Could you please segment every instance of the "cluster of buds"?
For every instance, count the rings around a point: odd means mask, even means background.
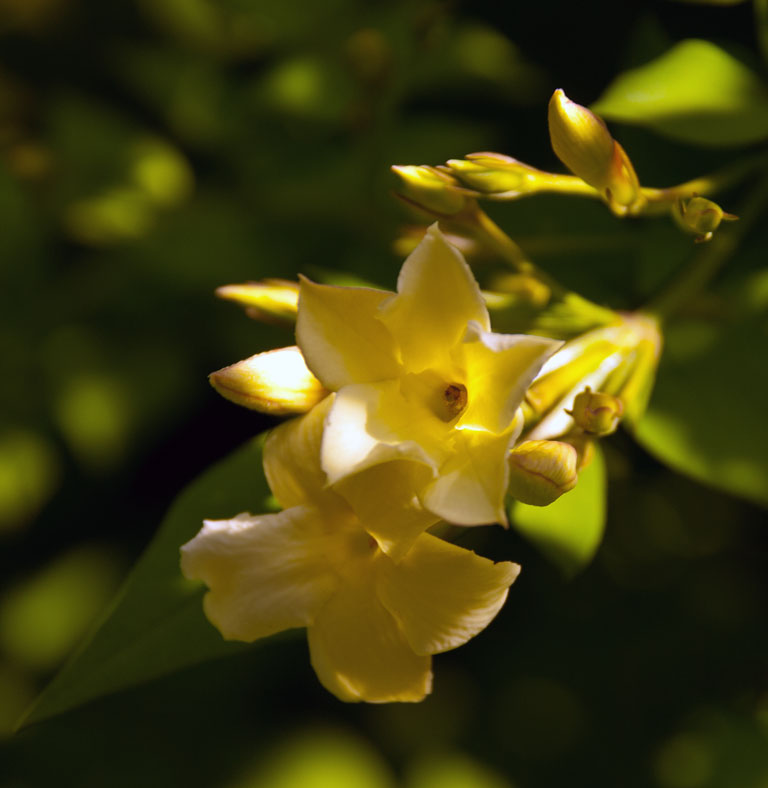
[[[573,175],[546,172],[504,154],[489,152],[472,153],[461,159],[451,159],[441,166],[396,165],[391,168],[398,178],[398,196],[430,217],[464,219],[464,224],[471,224],[477,209],[477,199],[507,201],[545,192],[601,199],[617,217],[670,213],[682,229],[696,236],[697,241],[708,241],[721,222],[738,218],[725,212],[712,200],[696,196],[698,190],[712,191],[731,180],[733,174],[725,173],[661,189],[642,186],[630,158],[619,142],[614,139],[604,121],[588,108],[570,100],[559,88],[550,99],[548,113],[549,138],[554,152]]]
[[[530,441],[558,439],[573,446],[577,454],[577,470],[584,468],[590,461],[595,440],[613,433],[622,420],[635,425],[645,411],[651,392],[662,347],[662,334],[656,318],[643,314],[617,315],[615,323],[590,330],[571,339],[550,359],[528,389],[523,407],[525,422],[523,436]]]

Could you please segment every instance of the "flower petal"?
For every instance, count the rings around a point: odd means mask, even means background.
[[[463,343],[456,346],[453,353],[456,363],[465,370],[468,404],[457,425],[459,429],[468,427],[484,429],[498,434],[505,431],[511,423],[517,409],[521,404],[526,390],[543,365],[562,345],[561,341],[530,335],[506,335],[484,331],[478,323],[469,323]]]
[[[310,503],[327,508],[333,505],[334,493],[327,489],[327,478],[320,465],[320,449],[325,419],[333,402],[333,395],[324,400],[303,416],[283,423],[270,432],[265,443],[263,455],[264,472],[271,490],[283,508]]]
[[[359,519],[363,528],[375,538],[382,550],[395,560],[406,554],[417,538],[428,528],[436,523],[439,518],[423,508],[417,495],[433,478],[434,472],[431,467],[422,463],[403,460],[395,460],[373,466],[359,473],[344,478],[334,487],[348,502]]]
[[[477,282],[460,252],[445,240],[436,223],[427,230],[424,238],[406,260],[399,275],[396,296],[381,306],[380,319],[388,327],[400,346],[403,364],[408,372],[419,372],[429,367],[441,368],[448,363],[447,353],[464,335],[468,321],[477,321],[485,330],[490,328],[489,316]]]
[[[379,595],[384,605],[396,619],[414,651],[419,654],[435,654],[460,646],[485,628],[499,611],[507,597],[507,590],[519,574],[520,566],[510,562],[495,563],[469,551],[425,533],[401,561],[383,564],[379,576]]]
[[[326,388],[334,391],[350,383],[363,383],[396,377],[399,369],[394,341],[388,330],[377,318],[379,304],[391,297],[391,293],[370,288],[333,286],[317,284],[302,277],[296,331],[297,341],[309,367]]]
[[[363,701],[379,703],[398,701],[418,702],[431,691],[432,678],[430,657],[416,655],[408,644],[394,619],[377,598],[372,575],[366,574],[347,584],[327,602],[308,631],[308,638],[312,665],[324,687],[343,701]]]
[[[210,589],[204,599],[205,614],[225,638],[250,642],[289,628],[308,626],[338,586],[338,577],[331,571],[326,557],[329,538],[327,527],[318,510],[300,505],[276,514],[254,516],[241,514],[231,520],[207,521],[196,537],[181,547],[181,568],[186,578],[203,580]]]
[[[482,431],[456,430],[454,454],[440,467],[438,478],[425,490],[422,500],[425,507],[450,523],[469,526],[496,522],[507,525],[504,503],[509,473],[507,457],[510,447],[523,425],[520,421],[514,430],[498,436]]]
[[[394,380],[377,383],[345,386],[336,396],[327,418],[321,453],[321,462],[330,484],[335,484],[343,477],[380,463],[396,459],[407,459],[433,466],[445,456],[447,427],[429,410],[419,403],[407,400],[401,395],[399,381]]]

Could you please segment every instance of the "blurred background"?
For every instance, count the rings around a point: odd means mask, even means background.
[[[479,528],[469,543],[488,557],[518,560],[524,569],[497,621],[468,646],[435,659],[435,693],[419,706],[345,706],[322,690],[309,667],[303,635],[283,638],[104,699],[12,735],[13,725],[105,608],[177,493],[208,465],[273,423],[220,399],[206,383],[207,373],[259,351],[290,342],[290,331],[249,321],[237,307],[214,298],[217,285],[339,270],[392,288],[401,262],[392,245],[408,215],[391,195],[390,164],[434,164],[475,151],[497,150],[544,169],[561,170],[549,146],[545,105],[558,86],[583,105],[595,101],[615,74],[691,36],[716,40],[760,68],[750,2],[724,7],[668,2],[523,3],[331,0],[0,0],[0,768],[3,788],[162,786],[245,788],[356,786],[363,788],[576,788],[768,788],[768,573],[764,511],[666,470],[623,433],[605,442],[611,489],[606,538],[593,564],[569,582],[515,532]],[[583,294],[615,308],[636,308],[690,252],[691,242],[666,219],[619,222],[598,204],[541,196],[489,211],[540,265]],[[672,185],[734,160],[733,150],[687,146],[636,128],[616,126],[613,132],[629,152],[645,185]],[[765,228],[743,260],[744,271],[765,271]],[[764,335],[753,337],[753,352],[764,353]]]

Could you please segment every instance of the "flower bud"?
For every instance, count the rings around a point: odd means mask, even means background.
[[[568,99],[562,90],[558,89],[553,94],[549,102],[548,115],[549,130],[552,147],[558,157],[572,172],[601,192],[609,183],[614,156],[614,141],[604,122],[588,109]]]
[[[329,393],[307,367],[298,347],[292,346],[258,354],[211,374],[208,379],[218,393],[235,403],[254,410],[275,415],[285,415],[307,412]]]
[[[717,203],[702,197],[695,196],[687,201],[681,200],[673,207],[673,215],[679,226],[686,231],[696,235],[696,242],[705,242],[711,240],[714,232],[723,220],[732,221],[739,219],[734,215],[724,212]]]
[[[446,161],[446,167],[461,184],[482,194],[490,194],[508,197],[518,196],[535,190],[540,181],[549,181],[550,175],[506,155],[494,153],[476,153],[468,155],[465,159]]]
[[[298,283],[280,279],[267,279],[261,282],[255,282],[239,285],[229,285],[216,288],[216,295],[222,299],[234,301],[246,307],[247,314],[251,317],[266,322],[295,322],[298,308]]]
[[[636,208],[644,200],[634,168],[625,151],[612,137],[603,120],[588,109],[568,99],[562,90],[558,89],[550,99],[548,117],[551,144],[558,158],[576,175],[597,190],[615,213],[621,215]]]
[[[572,489],[577,483],[577,467],[578,457],[576,449],[568,443],[546,440],[524,441],[509,454],[510,479],[508,491],[511,497],[524,503],[539,506],[545,506],[551,503],[564,493]]]
[[[550,301],[552,295],[550,287],[535,276],[530,274],[512,273],[502,273],[493,278],[492,283],[493,291],[499,294],[508,296],[507,302],[514,304],[526,304],[539,309],[545,307]]]
[[[434,168],[426,166],[402,165],[395,165],[390,168],[398,176],[400,183],[397,192],[400,197],[429,213],[441,216],[451,216],[460,212],[465,206],[468,198],[461,190],[459,186],[452,177]]]
[[[615,431],[621,419],[624,409],[622,401],[614,396],[600,392],[592,392],[588,386],[575,397],[572,409],[570,412],[576,425],[590,435],[599,436],[607,436]]]

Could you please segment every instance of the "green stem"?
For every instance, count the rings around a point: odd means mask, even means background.
[[[691,198],[694,194],[703,196],[712,195],[734,185],[748,176],[756,170],[768,164],[768,153],[762,153],[736,163],[717,171],[668,188],[642,188],[641,190],[647,201],[647,205],[641,213],[645,215],[656,215],[668,213],[671,205],[675,204],[679,199]]]
[[[640,192],[643,198],[637,210],[630,211],[630,215],[662,215],[668,213],[671,207],[681,198],[686,199],[691,197],[695,194],[704,196],[711,195],[730,187],[747,177],[755,171],[768,165],[768,153],[761,153],[716,171],[677,185],[665,188],[641,187]],[[529,168],[537,177],[527,179],[524,191],[514,189],[507,192],[488,193],[476,192],[478,198],[496,201],[509,201],[536,194],[547,193],[586,197],[596,199],[604,199],[600,192],[576,176],[546,172]],[[461,181],[461,173],[451,172],[451,175]]]
[[[768,200],[768,177],[764,177],[757,184],[739,212],[740,220],[725,230],[718,232],[710,242],[700,247],[691,264],[678,273],[664,289],[641,310],[654,316],[662,322],[670,318],[704,289],[733,254],[756,221],[765,217]]]
[[[477,237],[509,263],[512,268],[519,273],[533,276],[548,286],[552,294],[557,297],[563,297],[567,291],[557,281],[540,269],[528,259],[523,251],[483,210],[478,207],[471,215],[473,221],[471,227]]]

